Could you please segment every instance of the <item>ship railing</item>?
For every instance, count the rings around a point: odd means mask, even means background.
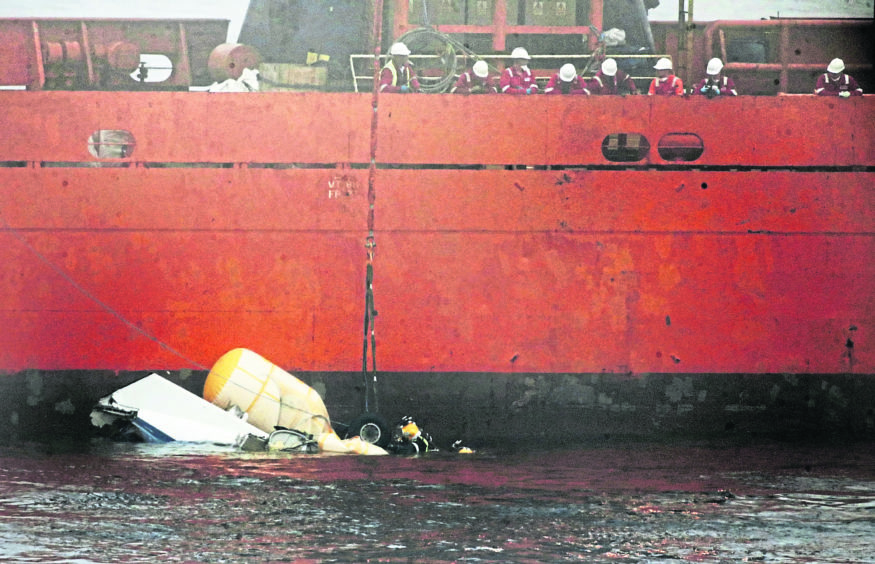
[[[874,20],[868,19],[853,20],[839,19],[785,19],[750,21],[731,21],[720,20],[709,23],[704,30],[705,52],[725,62],[724,71],[733,76],[736,84],[745,81],[762,89],[764,94],[807,93],[813,91],[816,76],[825,72],[829,62],[837,53],[836,46],[843,42],[847,44],[845,59],[845,72],[856,75],[857,80],[871,77],[873,64],[860,54],[870,51]]]
[[[561,55],[531,55],[532,62],[539,63],[532,65],[544,68],[533,68],[536,80],[540,83],[546,83],[561,65],[569,62],[574,63],[578,71],[586,66],[593,54],[565,54]],[[367,84],[368,92],[373,84],[373,54],[350,54],[350,67],[355,92],[360,92],[360,83]],[[650,63],[662,57],[671,58],[669,54],[611,54],[610,57],[615,59],[623,67],[622,60],[643,61],[635,66],[648,70],[647,74],[629,74],[634,81],[645,80],[649,81],[656,76]],[[508,59],[508,54],[493,54],[489,55],[478,55],[477,58],[485,60],[489,63],[491,67],[503,70],[504,64]],[[467,70],[473,62],[469,57],[457,56],[457,68]],[[415,68],[418,61],[435,60],[435,55],[418,55],[414,54],[409,57]],[[429,76],[419,77],[420,81],[429,80]],[[445,80],[446,76],[442,75],[438,79]],[[454,79],[458,78],[459,74],[454,74]]]

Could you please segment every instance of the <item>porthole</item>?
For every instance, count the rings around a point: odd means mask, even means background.
[[[154,83],[163,82],[169,79],[173,72],[173,63],[166,55],[160,54],[141,54],[139,67],[129,75],[137,82]]]
[[[643,135],[636,133],[616,133],[606,136],[602,143],[602,153],[607,160],[614,162],[635,162],[644,159],[650,150],[650,145],[647,139]]]
[[[704,151],[704,145],[702,140],[698,135],[691,133],[670,133],[665,135],[659,140],[657,149],[661,158],[667,161],[678,162],[687,162],[694,161],[701,157]]]
[[[88,140],[88,149],[91,155],[100,159],[118,159],[130,157],[134,150],[136,143],[133,136],[129,131],[123,130],[98,130],[91,135]]]

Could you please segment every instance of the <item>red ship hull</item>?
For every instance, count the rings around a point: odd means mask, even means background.
[[[867,125],[875,122],[872,99],[830,100],[807,96],[657,99],[642,97],[580,99],[385,95],[379,98],[374,193],[374,281],[377,369],[395,376],[409,401],[424,382],[473,389],[488,378],[530,378],[509,404],[528,403],[535,378],[607,377],[644,382],[651,375],[703,378],[756,375],[873,376],[875,257],[875,139]],[[2,218],[0,371],[27,377],[44,374],[202,370],[230,348],[248,347],[295,373],[355,373],[361,370],[368,230],[371,97],[363,94],[269,93],[234,95],[198,93],[0,92],[4,112],[0,117],[0,214]],[[125,157],[96,160],[88,151],[88,138],[98,130],[124,130],[134,138]],[[651,145],[641,158],[619,163],[608,159],[611,134],[637,134]]]

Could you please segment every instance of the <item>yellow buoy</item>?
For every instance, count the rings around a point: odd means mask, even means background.
[[[332,429],[328,413],[321,396],[308,385],[251,350],[240,348],[230,351],[218,359],[209,373],[204,386],[204,399],[225,410],[236,407],[248,414],[248,423],[270,434],[278,427],[296,430],[313,436],[322,452],[349,454],[382,455],[389,454],[383,448],[357,438],[341,440]]]
[[[251,350],[240,348],[228,352],[215,363],[208,376],[204,388],[204,399],[225,410],[235,406],[248,414],[248,422],[269,434],[278,426],[296,430],[316,436],[332,431],[327,410],[319,394],[308,385]]]

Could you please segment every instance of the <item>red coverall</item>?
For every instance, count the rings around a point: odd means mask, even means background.
[[[380,77],[380,92],[391,93],[397,93],[402,92],[401,86],[407,85],[409,90],[415,92],[420,90],[420,85],[417,79],[413,74],[413,69],[410,63],[404,64],[400,70],[396,70],[393,62],[391,59],[382,69]]]
[[[840,75],[839,79],[835,81],[830,80],[828,73],[824,73],[818,77],[814,93],[821,96],[837,96],[844,91],[850,92],[850,96],[863,96],[863,91],[854,78],[847,74]]]
[[[684,91],[681,79],[674,75],[670,75],[664,79],[658,77],[653,79],[649,88],[649,95],[683,95]]]
[[[527,95],[527,89],[531,89],[531,93],[537,93],[538,89],[534,76],[530,69],[524,68],[518,71],[512,66],[506,69],[502,72],[500,80],[500,89],[501,93],[520,95]]]
[[[497,89],[495,85],[492,77],[481,78],[476,75],[470,70],[461,74],[450,92],[462,94],[470,94],[473,89],[479,87],[480,92],[475,92],[488,94],[497,93]]]
[[[561,80],[559,73],[555,73],[550,79],[544,91],[545,94],[578,94],[589,95],[590,91],[586,87],[585,82],[579,77],[575,76],[571,82],[565,82]],[[567,92],[563,92],[563,85],[568,85],[569,87]]]
[[[727,95],[734,96],[738,95],[734,83],[732,79],[724,75],[719,78],[717,82],[719,89],[720,95]],[[692,93],[695,94],[707,94],[707,92],[701,92],[707,86],[711,86],[710,79],[706,77],[697,83]]]
[[[615,95],[620,93],[620,88],[623,87],[631,94],[637,94],[637,88],[631,77],[621,70],[617,70],[615,76],[611,76],[605,75],[600,69],[588,83],[588,88],[591,94],[596,95]]]

